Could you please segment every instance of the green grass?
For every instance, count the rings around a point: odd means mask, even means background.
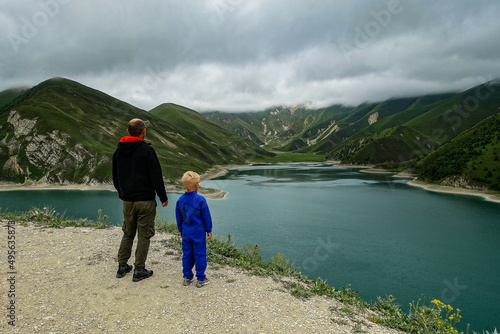
[[[98,229],[109,228],[109,224],[107,215],[103,214],[101,209],[98,210],[96,220],[84,219],[72,219],[65,217],[64,212],[63,214],[59,213],[54,209],[48,206],[46,206],[41,208],[35,207],[25,212],[2,212],[2,208],[0,208],[0,218],[4,219],[13,220],[17,222],[29,222],[44,226],[56,228],[71,227],[92,227]]]

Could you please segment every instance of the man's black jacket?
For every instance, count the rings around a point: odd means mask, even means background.
[[[127,136],[122,138],[113,156],[112,166],[113,180],[114,185],[118,192],[120,198],[125,201],[140,201],[155,200],[155,192],[162,203],[168,200],[164,185],[161,167],[155,151],[149,144],[136,137]]]

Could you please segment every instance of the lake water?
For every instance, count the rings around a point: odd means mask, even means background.
[[[409,311],[409,303],[421,299],[427,304],[434,298],[460,309],[463,316],[459,329],[465,330],[468,322],[475,331],[500,329],[500,204],[485,201],[477,197],[429,192],[408,185],[406,180],[383,175],[362,173],[357,169],[339,167],[324,163],[291,163],[287,164],[266,164],[233,168],[223,177],[203,182],[202,186],[222,189],[229,192],[223,200],[208,200],[214,222],[214,233],[222,237],[230,234],[237,245],[258,244],[266,262],[280,251],[306,275],[314,278],[321,277],[337,288],[342,288],[350,284],[366,301],[375,301],[377,297],[392,294],[405,312]],[[0,192],[0,208],[22,211],[35,207],[49,206],[69,217],[88,217],[95,220],[100,208],[113,224],[121,224],[121,203],[114,192],[102,191],[49,191],[38,190]],[[179,194],[169,194],[169,207],[157,209],[163,218],[174,220],[174,207]]]

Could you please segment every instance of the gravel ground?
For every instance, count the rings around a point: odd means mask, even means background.
[[[15,301],[15,327],[8,324],[10,311],[3,307],[0,328],[0,333],[107,333],[139,331],[143,333],[372,333],[399,333],[370,322],[367,315],[351,311],[352,307],[329,298],[315,297],[304,300],[295,298],[285,291],[281,282],[268,277],[253,276],[242,270],[209,264],[206,275],[211,278],[211,284],[201,288],[182,286],[181,260],[163,242],[172,235],[158,233],[152,240],[146,267],[155,271],[151,278],[136,283],[132,282],[131,272],[119,280],[115,276],[117,268],[116,256],[122,233],[119,227],[100,230],[89,228],[65,228],[59,229],[40,227],[33,224],[15,224],[15,258],[14,267],[10,269],[7,259],[8,232],[7,221],[1,221],[2,252],[1,268],[5,277],[1,282],[2,306]],[[15,298],[9,297],[9,292],[15,289]],[[13,268],[15,281],[9,280]]]

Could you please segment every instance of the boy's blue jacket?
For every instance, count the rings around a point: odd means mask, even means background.
[[[178,231],[183,233],[183,238],[189,236],[203,236],[205,239],[205,233],[212,232],[212,221],[209,209],[205,198],[197,193],[195,190],[191,192],[186,192],[178,198],[176,205],[176,216]]]

